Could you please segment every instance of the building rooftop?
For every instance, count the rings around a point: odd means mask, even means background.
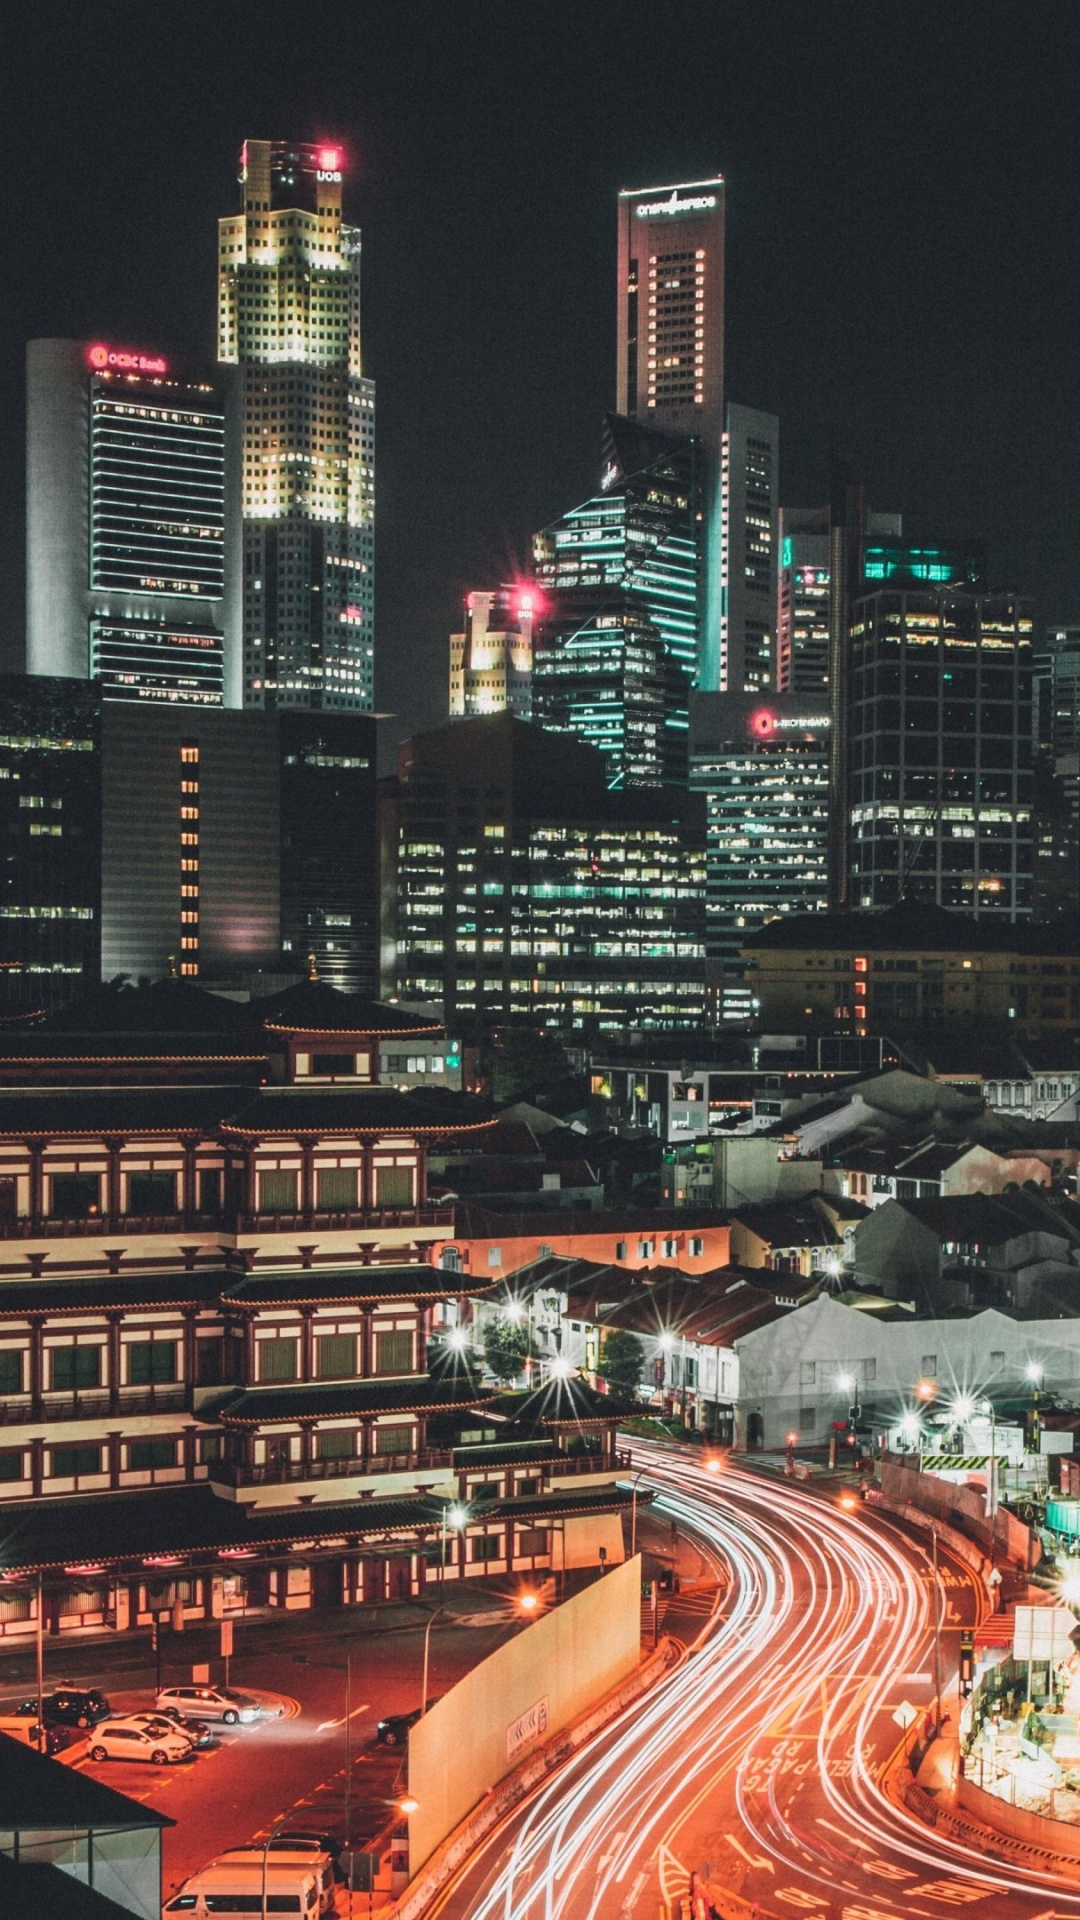
[[[840,911],[795,915],[777,919],[744,935],[744,951],[875,951],[1023,953],[1075,956],[1080,950],[1080,914],[1064,915],[1048,924],[1031,925],[984,919],[978,921],[913,898],[907,898],[881,911]]]
[[[26,1833],[67,1827],[89,1829],[167,1828],[176,1824],[169,1817],[54,1759],[0,1733],[0,1829]],[[51,1914],[55,1909],[42,1907],[39,1912]]]

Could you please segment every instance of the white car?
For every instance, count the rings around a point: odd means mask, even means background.
[[[226,1725],[249,1724],[261,1718],[261,1711],[255,1699],[230,1689],[207,1686],[179,1686],[160,1691],[156,1696],[155,1707],[158,1713],[177,1711],[183,1716],[206,1721],[219,1721]]]
[[[122,1716],[126,1724],[143,1726],[148,1731],[158,1731],[175,1734],[184,1739],[193,1750],[199,1744],[193,1734],[179,1722],[160,1713],[145,1711],[139,1711]],[[98,1724],[107,1725],[108,1721]]]
[[[163,1765],[190,1758],[195,1750],[188,1738],[174,1729],[166,1729],[163,1723],[147,1725],[136,1719],[113,1719],[100,1722],[94,1730],[90,1750],[90,1758],[97,1762],[113,1759],[150,1762]]]

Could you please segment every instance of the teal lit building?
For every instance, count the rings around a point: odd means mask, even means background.
[[[534,669],[534,713],[541,725],[577,733],[606,753],[610,786],[676,784],[684,780],[689,690],[697,666],[701,584],[697,450],[694,441],[674,439],[615,416],[608,416],[600,491],[540,532],[534,540],[535,580],[542,596]]]

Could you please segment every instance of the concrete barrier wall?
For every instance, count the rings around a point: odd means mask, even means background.
[[[972,1779],[962,1776],[957,1783],[957,1805],[981,1824],[990,1827],[1016,1841],[1027,1844],[1042,1853],[1048,1853],[1073,1862],[1080,1862],[1080,1830],[1070,1822],[1054,1820],[1014,1805],[980,1788]]]
[[[641,1559],[639,1555],[594,1582],[561,1607],[555,1608],[493,1653],[451,1690],[410,1732],[408,1755],[409,1794],[419,1805],[409,1819],[410,1871],[414,1875],[448,1834],[501,1779],[553,1735],[574,1721],[636,1667],[639,1659]]]
[[[989,1557],[991,1549],[991,1527],[985,1512],[986,1496],[981,1488],[967,1487],[946,1481],[931,1473],[923,1473],[894,1459],[885,1459],[880,1466],[881,1487],[886,1502],[898,1505],[910,1504],[944,1522],[952,1515],[963,1518],[964,1527]],[[1040,1544],[1029,1528],[1006,1509],[999,1506],[994,1516],[993,1541],[998,1557],[1028,1570],[1037,1564],[1041,1554]]]

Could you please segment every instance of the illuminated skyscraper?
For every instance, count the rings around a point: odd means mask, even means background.
[[[541,724],[576,732],[607,753],[611,785],[685,782],[688,693],[696,663],[700,607],[699,521],[696,443],[639,427],[621,416],[608,416],[599,492],[534,536],[535,577],[541,593],[534,672],[534,715]]]
[[[1032,907],[1032,620],[1028,605],[1010,594],[986,595],[971,589],[964,580],[965,550],[911,550],[914,574],[901,568],[902,549],[883,549],[889,585],[871,592],[868,582],[880,578],[875,550],[867,547],[863,564],[867,582],[851,613],[849,684],[844,704],[848,736],[847,820],[850,904],[856,907],[890,906],[907,893],[920,894],[940,906],[1012,920],[1030,915]],[[927,585],[929,567],[957,570],[961,585]]]
[[[790,695],[704,694],[693,701],[690,764],[690,788],[704,795],[707,808],[707,873],[706,948],[717,1009],[722,1020],[744,1020],[754,1013],[742,950],[748,932],[777,917],[822,910],[826,906],[829,803],[829,718],[826,702]]]
[[[698,676],[703,689],[736,694],[764,692],[775,685],[778,531],[779,422],[776,416],[731,403],[727,408],[721,467],[721,574],[719,660],[714,681],[711,648],[704,651]]]
[[[724,425],[724,182],[719,176],[702,181],[619,193],[616,411],[669,434],[699,437],[706,447],[719,451]]]
[[[148,705],[207,707],[240,705],[239,606],[239,451],[233,428],[235,378],[225,369],[183,365],[151,351],[101,342],[43,339],[30,342],[27,353],[27,670],[31,675],[100,680],[104,699]]]
[[[249,706],[371,710],[374,694],[374,385],[363,375],[360,326],[360,233],[342,222],[343,155],[339,146],[295,146],[249,139],[241,155],[242,210],[219,221],[218,358],[241,368],[244,532],[243,660],[244,703]]]
[[[463,631],[450,635],[450,669],[449,712],[452,719],[508,710],[522,720],[531,718],[535,595],[527,588],[504,586],[495,591],[470,592],[465,599]]]

